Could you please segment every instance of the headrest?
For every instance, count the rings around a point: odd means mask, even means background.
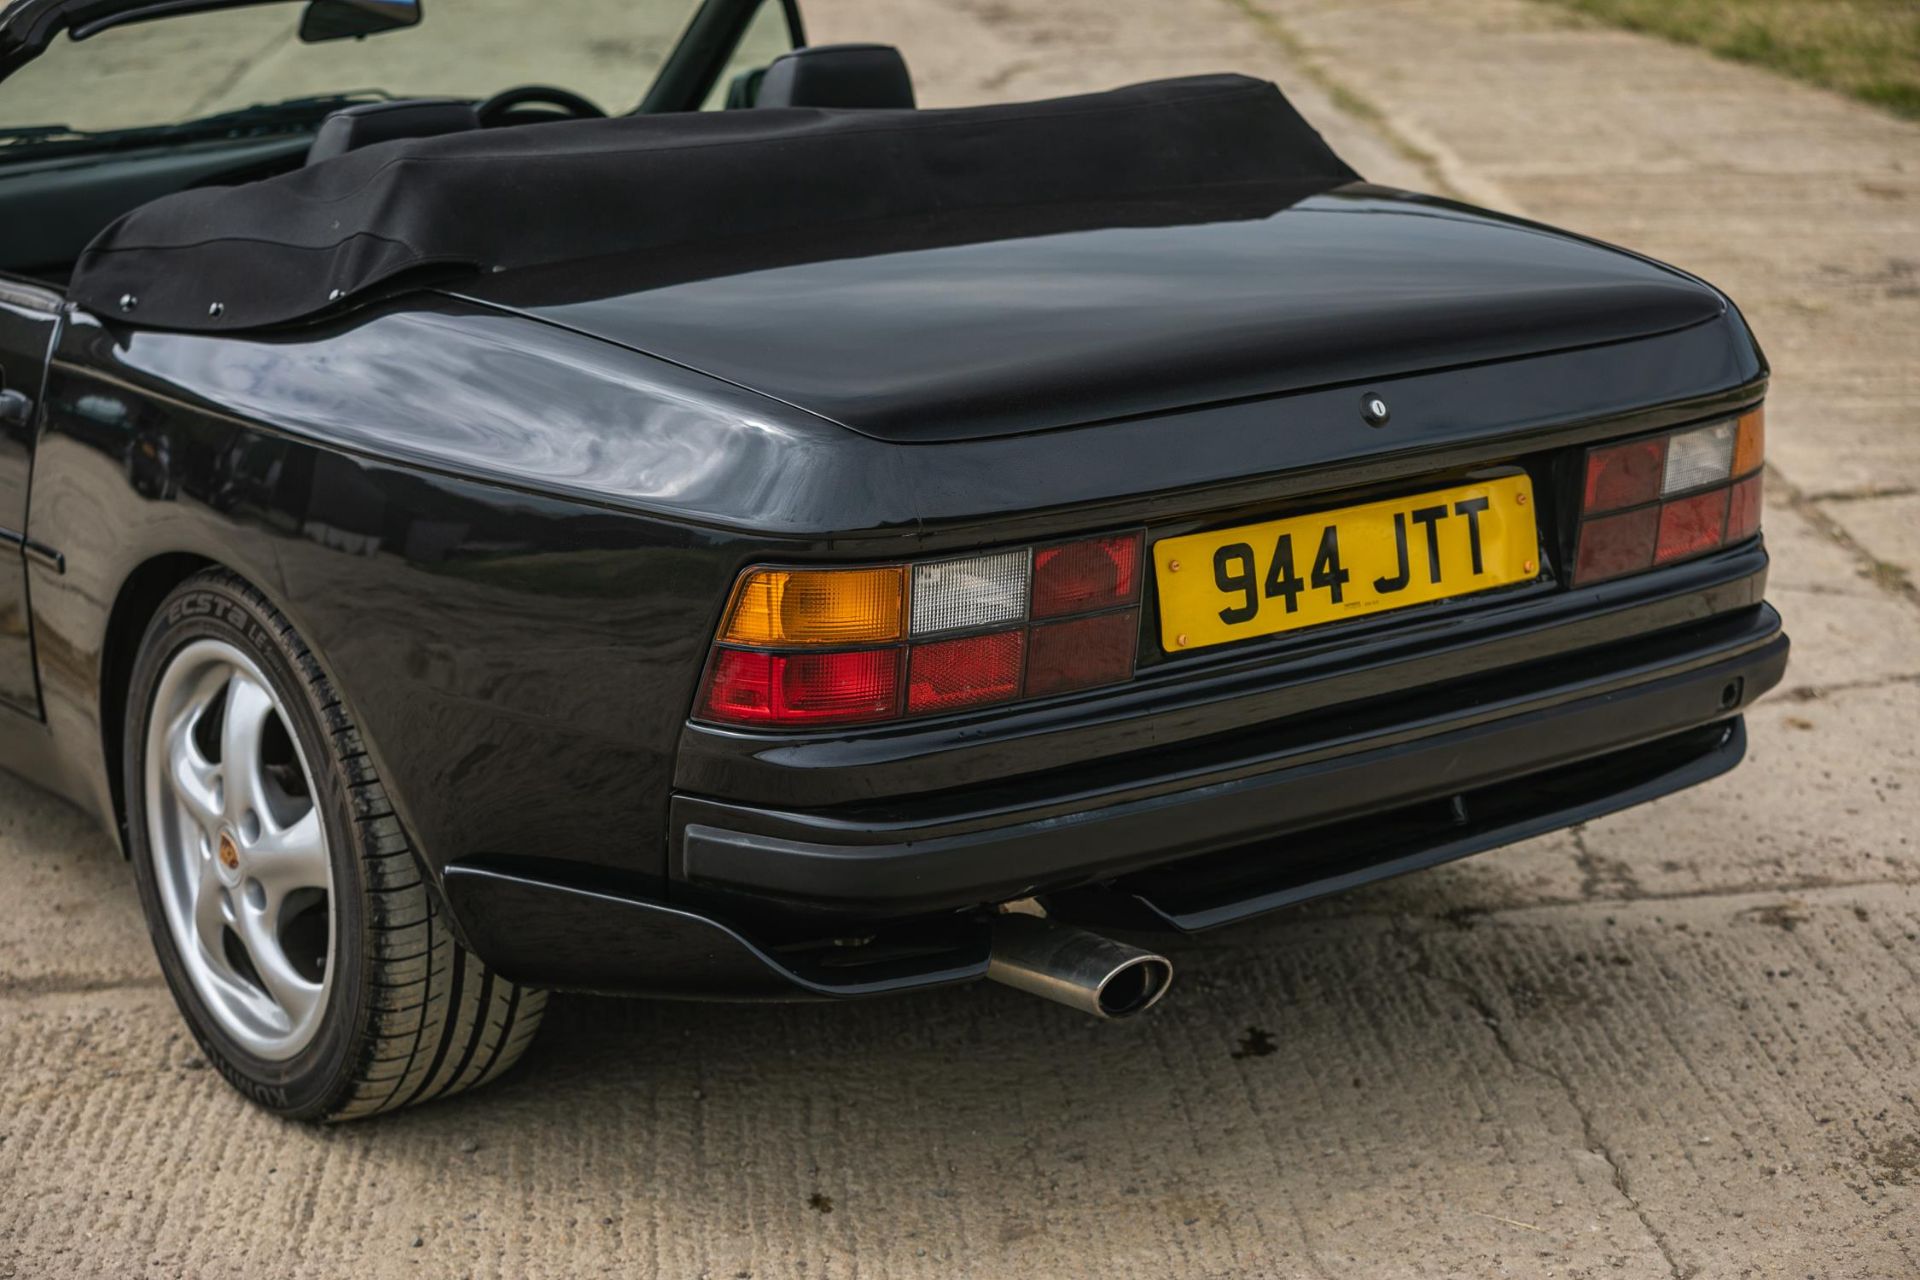
[[[304,163],[311,165],[377,143],[406,138],[420,138],[473,130],[481,128],[473,103],[448,99],[409,99],[359,105],[332,112],[323,119]]]
[[[843,44],[802,48],[783,55],[769,65],[759,85],[755,103],[757,107],[882,108],[913,108],[916,104],[908,68],[898,48],[876,44]]]

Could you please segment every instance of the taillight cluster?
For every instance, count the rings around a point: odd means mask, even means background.
[[[697,711],[701,719],[733,725],[809,727],[859,723],[941,713],[1124,681],[1133,677],[1141,599],[1142,535],[1136,531],[1058,544],[912,564],[849,568],[758,568],[745,571],[735,588],[710,659]]]
[[[1584,585],[1651,569],[1711,551],[1755,535],[1760,528],[1764,422],[1763,410],[1757,407],[1737,419],[1588,450],[1585,460],[1583,497],[1573,582]]]

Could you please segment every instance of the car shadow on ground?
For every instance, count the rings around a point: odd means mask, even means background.
[[[991,983],[845,1004],[727,1005],[568,996],[556,999],[540,1042],[519,1071],[482,1096],[380,1122],[413,1134],[456,1131],[512,1151],[557,1139],[589,1199],[690,1159],[705,1177],[657,1191],[688,1209],[741,1170],[794,1187],[793,1204],[818,1193],[847,1211],[910,1213],[917,1200],[962,1197],[999,1210],[1012,1232],[1043,1203],[1072,1214],[1103,1206],[1185,1217],[1241,1212],[1312,1163],[1321,1193],[1364,1195],[1429,1162],[1480,1161],[1505,1142],[1510,1160],[1554,1127],[1577,1141],[1578,1123],[1551,1081],[1511,1063],[1489,1032],[1489,1003],[1460,978],[1445,946],[1471,936],[1476,890],[1427,876],[1167,946],[1179,976],[1166,1002],[1139,1020],[1109,1025]],[[1538,1096],[1522,1113],[1557,1113],[1530,1138],[1495,1138],[1487,1091]],[[1321,1157],[1337,1151],[1360,1154],[1348,1181]],[[1563,967],[1577,971],[1581,934],[1567,931]],[[1568,980],[1551,993],[1572,1002],[1596,997]]]

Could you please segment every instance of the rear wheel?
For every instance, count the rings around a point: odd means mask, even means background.
[[[212,570],[188,580],[166,600],[147,630],[133,671],[123,757],[133,862],[150,931],[172,993],[208,1058],[240,1091],[272,1111],[302,1119],[345,1119],[425,1101],[489,1082],[510,1068],[532,1041],[546,995],[499,978],[456,942],[393,812],[355,726],[298,633],[259,593],[234,575]]]

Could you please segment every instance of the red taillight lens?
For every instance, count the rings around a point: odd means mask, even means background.
[[[1666,563],[1702,553],[1722,545],[1728,506],[1728,490],[1721,488],[1664,504],[1660,511],[1658,535],[1654,559],[1656,563]]]
[[[1141,536],[1137,533],[1086,540],[1039,549],[1034,553],[1030,617],[1038,619],[1102,610],[1136,602],[1140,587]]]
[[[1761,524],[1762,492],[1762,476],[1757,473],[1733,485],[1731,494],[1725,541],[1729,544],[1743,540],[1757,533]]]
[[[953,640],[915,644],[910,651],[907,699],[908,713],[919,714],[983,705],[1010,699],[1020,693],[1023,631],[1011,630]]]
[[[1119,682],[1131,678],[1138,644],[1138,609],[1034,626],[1029,638],[1025,690],[1028,696],[1039,696]]]
[[[1589,520],[1581,527],[1574,579],[1576,583],[1584,585],[1647,569],[1652,566],[1660,517],[1659,508],[1650,506],[1625,513]]]
[[[889,718],[898,712],[899,649],[888,649],[827,653],[774,653],[724,648],[714,652],[703,711],[708,718],[729,723],[768,725],[801,725],[826,722],[857,722]]]
[[[1593,450],[1587,456],[1583,511],[1588,514],[1617,510],[1657,500],[1660,496],[1666,458],[1667,438],[1661,437]]]

